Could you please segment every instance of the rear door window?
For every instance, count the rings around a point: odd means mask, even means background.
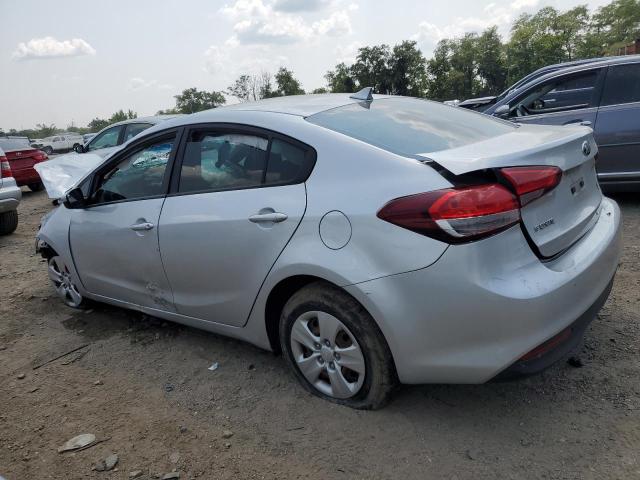
[[[191,133],[186,146],[182,164],[179,188],[179,192],[214,191],[255,187],[261,185],[265,169],[268,143],[268,138],[239,133],[202,132],[196,131]]]
[[[600,105],[602,106],[623,104],[636,102],[640,102],[640,63],[632,64],[613,66],[609,67],[607,74],[604,88]]]

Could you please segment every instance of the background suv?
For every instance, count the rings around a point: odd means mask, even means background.
[[[561,125],[578,124],[592,127],[599,150],[597,162],[598,179],[601,185],[608,190],[640,190],[640,55],[633,55],[570,67],[544,75],[515,90],[485,110],[485,114],[497,116],[520,123]]]

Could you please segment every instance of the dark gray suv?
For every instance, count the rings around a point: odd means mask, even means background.
[[[483,112],[520,123],[530,123],[564,125],[577,123],[592,126],[599,149],[597,167],[600,184],[607,190],[640,190],[640,54],[575,66],[555,71],[533,80],[510,93]]]

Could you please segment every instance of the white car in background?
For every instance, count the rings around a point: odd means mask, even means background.
[[[179,115],[161,115],[155,116],[144,117],[127,120],[110,125],[96,134],[87,142],[73,147],[77,153],[85,153],[89,152],[94,153],[104,158],[108,156],[120,146],[145,130],[161,122],[174,118]]]
[[[55,152],[68,151],[74,149],[79,145],[83,145],[83,136],[76,134],[61,134],[59,135],[51,136],[32,143],[31,147],[44,151],[48,156]]]

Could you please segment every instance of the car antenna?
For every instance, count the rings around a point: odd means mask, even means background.
[[[366,87],[355,93],[353,94],[348,97],[357,100],[370,102],[373,101],[373,97],[372,93],[373,91],[373,87]]]

